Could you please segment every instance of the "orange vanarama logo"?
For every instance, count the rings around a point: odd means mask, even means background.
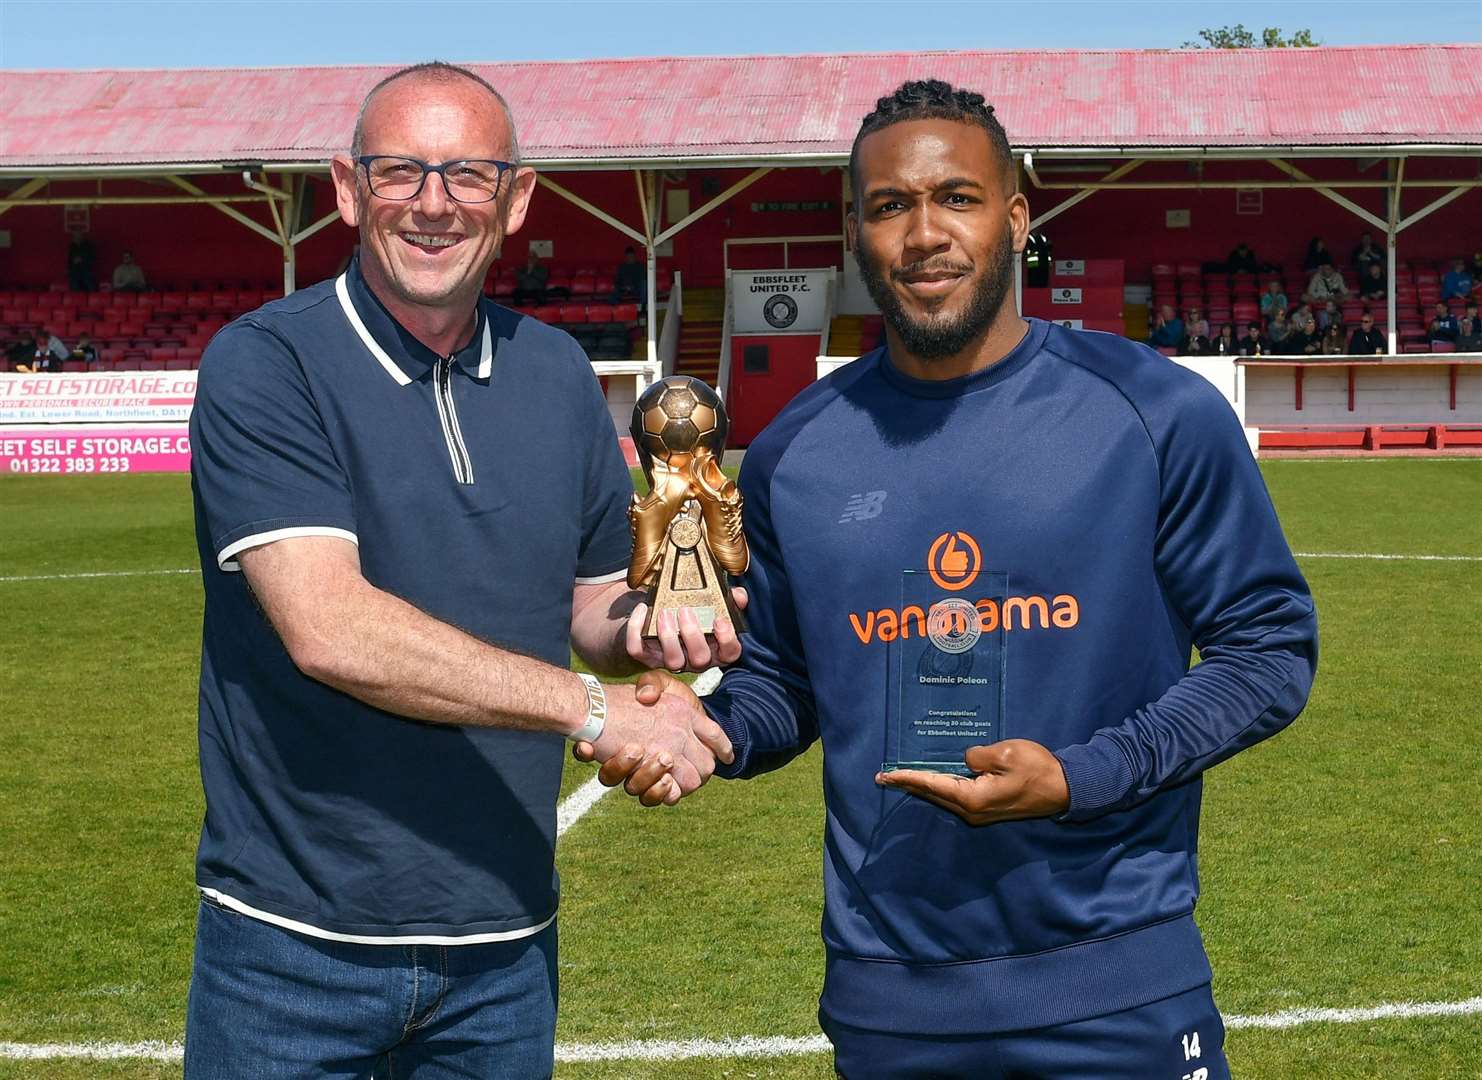
[[[973,583],[982,568],[982,557],[980,548],[972,536],[964,532],[948,532],[941,535],[933,542],[928,555],[927,567],[932,580],[941,588],[951,591],[958,591]]]
[[[1071,629],[1078,625],[1080,616],[1078,599],[1072,594],[1058,594],[1053,596],[1022,596],[986,597],[971,603],[978,614],[978,626],[982,633],[1020,629]],[[947,592],[959,592],[974,583],[983,571],[982,549],[974,538],[966,532],[956,531],[940,534],[931,545],[927,557],[927,570],[933,582]],[[848,614],[852,629],[862,644],[929,636],[930,623],[941,614],[935,611],[936,606],[907,605],[898,610],[891,608]],[[967,601],[951,601],[965,606]]]

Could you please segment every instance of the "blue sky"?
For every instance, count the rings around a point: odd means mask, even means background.
[[[1116,0],[1034,0],[957,2],[953,0],[671,0],[660,2],[565,0],[146,0],[0,0],[0,68],[195,67],[409,62],[435,57],[456,61],[746,53],[901,51],[956,48],[1177,47],[1203,27],[1243,22],[1247,27],[1309,28],[1325,44],[1482,41],[1482,3],[1477,0],[1339,0],[1127,2]]]

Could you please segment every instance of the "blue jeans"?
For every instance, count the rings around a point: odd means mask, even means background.
[[[1223,1050],[1225,1027],[1208,985],[1122,1012],[1038,1030],[984,1035],[905,1035],[856,1029],[819,1014],[823,1029],[835,1046],[835,1069],[841,1080],[1229,1080],[1230,1074]]]
[[[378,1080],[443,1080],[491,1077],[525,1080],[552,1076],[557,988],[557,934],[555,923],[534,936],[507,942],[447,947],[348,944],[304,936],[237,913],[204,898],[200,905],[188,1008],[184,1068],[186,1080],[278,1080],[318,1078],[374,1078]]]

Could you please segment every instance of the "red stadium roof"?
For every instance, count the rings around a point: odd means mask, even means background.
[[[724,164],[841,160],[860,121],[879,96],[908,78],[936,77],[981,91],[996,107],[1016,148],[1030,150],[1188,148],[1199,150],[1482,147],[1482,45],[1405,45],[1272,50],[1010,51],[612,60],[471,64],[506,94],[514,110],[526,159],[547,165]],[[361,96],[393,66],[6,73],[0,81],[0,168],[11,175],[57,167],[250,163],[320,165],[346,145]]]

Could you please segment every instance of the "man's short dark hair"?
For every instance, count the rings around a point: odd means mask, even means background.
[[[378,92],[393,82],[413,76],[446,82],[458,79],[467,79],[486,89],[498,101],[504,112],[509,130],[510,146],[509,157],[512,163],[519,164],[520,157],[513,116],[506,100],[492,84],[468,68],[437,60],[433,60],[401,68],[382,79],[367,93],[358,112],[352,138],[351,158],[359,158],[364,152],[364,118],[371,102]]]
[[[851,148],[849,171],[856,200],[864,194],[859,188],[858,157],[860,143],[867,136],[899,122],[940,119],[978,126],[986,132],[1003,172],[1006,188],[1011,192],[1017,188],[1017,174],[1006,132],[983,95],[969,90],[955,88],[942,80],[906,81],[889,96],[877,99],[875,109],[864,118]]]

